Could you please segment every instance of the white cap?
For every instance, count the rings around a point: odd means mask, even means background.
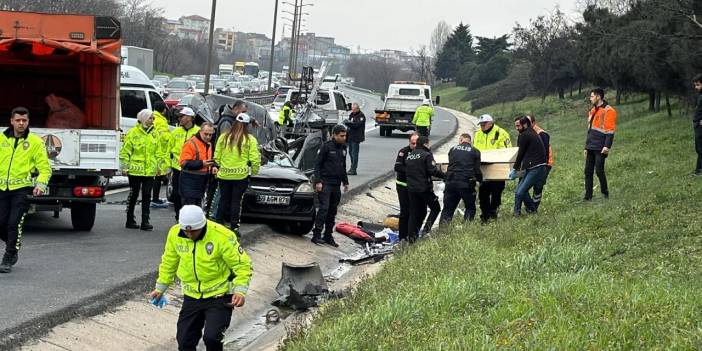
[[[492,116],[488,114],[484,114],[480,116],[478,124],[480,124],[488,122],[494,122],[494,120]]]
[[[424,105],[431,105],[432,103],[433,102],[429,99],[424,99],[423,104]]]
[[[239,122],[247,124],[250,123],[251,119],[251,118],[248,114],[244,113],[241,113],[237,115],[236,120]]]
[[[197,230],[205,227],[207,221],[204,213],[202,209],[195,205],[186,205],[181,208],[179,215],[179,222],[181,230]]]
[[[147,120],[152,117],[153,113],[153,111],[148,109],[142,109],[137,115],[137,120],[142,124],[144,124],[146,121]]]
[[[194,117],[195,116],[195,112],[189,107],[184,107],[180,110],[180,114],[183,115]]]

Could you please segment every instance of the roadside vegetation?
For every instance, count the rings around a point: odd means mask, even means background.
[[[594,349],[702,349],[702,280],[702,220],[699,209],[702,192],[702,178],[692,177],[694,157],[689,117],[649,111],[648,96],[632,96],[615,107],[619,110],[618,130],[607,168],[611,191],[609,201],[596,195],[593,202],[583,204],[583,145],[585,137],[587,105],[583,96],[573,98],[541,97],[487,107],[474,113],[492,113],[516,141],[511,116],[518,111],[535,113],[541,126],[551,133],[556,160],[539,214],[523,218],[511,218],[514,184],[509,182],[498,222],[487,225],[457,223],[393,257],[377,275],[359,284],[350,297],[324,305],[311,327],[290,337],[283,348],[287,350],[318,350],[535,349],[579,350]],[[443,105],[466,111],[466,105],[456,103],[457,87],[436,92],[445,96]]]

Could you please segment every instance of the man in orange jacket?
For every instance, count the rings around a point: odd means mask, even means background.
[[[208,122],[204,122],[200,127],[198,134],[187,140],[183,146],[179,161],[182,169],[181,170],[179,191],[184,205],[196,205],[200,207],[206,191],[209,177],[215,164],[213,157],[213,147],[211,141],[214,131],[214,125]]]
[[[605,161],[608,156],[613,143],[614,136],[616,129],[617,112],[614,108],[610,106],[604,98],[604,89],[598,88],[591,91],[590,101],[593,105],[588,118],[589,125],[584,153],[585,157],[585,190],[584,201],[591,201],[593,194],[593,176],[595,172],[600,182],[600,190],[605,198],[609,198],[609,193],[605,170]]]

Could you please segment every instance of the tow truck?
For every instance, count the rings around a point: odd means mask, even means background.
[[[418,129],[412,122],[416,109],[424,103],[425,99],[431,101],[432,94],[431,87],[424,82],[404,81],[397,81],[389,85],[385,99],[383,108],[379,110],[375,110],[375,125],[379,128],[380,136],[392,136],[393,130],[399,130],[405,132]],[[441,97],[437,96],[435,101],[431,104],[439,105]]]

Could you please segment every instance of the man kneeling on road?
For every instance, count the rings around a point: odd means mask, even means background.
[[[10,273],[12,268],[18,261],[18,252],[21,246],[22,233],[25,215],[29,207],[27,196],[39,196],[46,192],[46,188],[51,175],[51,169],[43,140],[38,135],[29,132],[29,111],[21,106],[12,110],[10,118],[11,126],[0,135],[0,189],[0,237],[6,244],[5,252],[0,265],[0,273]],[[34,181],[31,174],[38,170],[38,175]]]
[[[319,208],[316,215],[314,228],[312,242],[318,245],[325,243],[334,247],[339,247],[333,238],[332,233],[334,228],[338,205],[341,199],[341,189],[342,183],[344,192],[348,191],[348,177],[346,171],[346,128],[342,125],[337,125],[332,130],[333,136],[331,140],[325,142],[321,147],[317,155],[314,171],[315,189],[318,194],[319,200]],[[322,231],[324,231],[324,236],[322,239]]]
[[[455,211],[460,201],[463,200],[465,207],[464,220],[471,221],[474,219],[476,212],[475,200],[476,196],[476,182],[482,181],[482,173],[480,167],[480,152],[471,146],[471,138],[469,134],[465,133],[459,137],[459,145],[453,147],[449,152],[449,162],[445,180],[444,201],[444,207],[441,216],[440,224],[450,223]]]
[[[219,224],[207,220],[201,208],[193,205],[184,205],[180,211],[178,224],[174,225],[168,232],[164,251],[159,268],[159,273],[155,289],[148,296],[158,301],[177,276],[181,283],[184,299],[177,324],[177,332],[176,337],[179,350],[195,351],[204,330],[203,340],[208,351],[223,350],[223,338],[231,320],[233,307],[243,307],[253,271],[250,258],[239,244],[234,232]]]

